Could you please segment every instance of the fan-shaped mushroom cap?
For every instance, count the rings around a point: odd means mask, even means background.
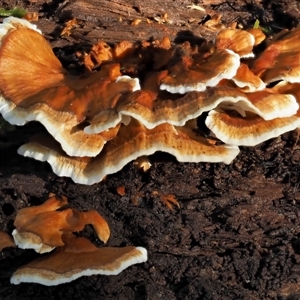
[[[136,80],[120,80],[116,82],[117,78],[121,76],[119,64],[110,64],[102,67],[99,72],[92,73],[84,78],[73,76],[67,73],[53,53],[49,44],[38,32],[25,28],[19,28],[11,31],[3,37],[0,49],[0,112],[7,121],[13,124],[20,125],[33,120],[41,122],[55,139],[60,142],[63,148],[69,155],[80,156],[94,156],[100,152],[107,139],[113,137],[119,128],[114,128],[109,134],[87,135],[83,130],[84,122],[91,119],[100,112],[114,105],[122,95],[132,91],[136,86]],[[34,49],[32,53],[23,49]]]
[[[275,37],[272,40],[270,44],[255,61],[251,69],[253,73],[261,77],[262,80],[266,83],[268,83],[280,80],[285,80],[291,82],[300,82],[300,62],[299,64],[300,56],[300,28],[296,28],[290,31],[285,30],[280,33]]]
[[[117,275],[129,266],[147,261],[147,250],[141,247],[136,247],[130,246],[121,248],[113,247],[108,247],[98,248],[87,239],[82,237],[76,237],[71,234],[63,236],[64,246],[56,249],[55,252],[43,256],[18,269],[11,277],[11,284],[19,284],[22,282],[32,282],[50,286],[56,285],[72,281],[80,277],[99,274],[104,275]]]
[[[297,111],[299,106],[294,96],[290,94],[283,95],[269,89],[249,93],[245,93],[236,88],[227,86],[220,86],[209,88],[202,92],[189,92],[183,96],[173,95],[158,90],[158,83],[160,79],[161,72],[149,78],[142,90],[136,92],[128,96],[125,101],[118,106],[119,114],[126,115],[138,120],[143,123],[149,130],[160,124],[167,123],[177,126],[183,126],[187,120],[198,118],[204,112],[209,111],[219,106],[229,106],[243,114],[246,110],[257,114],[266,120],[273,119],[277,117],[288,117],[294,115]]]
[[[253,35],[249,32],[245,30],[227,28],[220,31],[216,37],[215,44],[216,49],[227,49],[231,50],[236,53],[242,58],[245,58],[254,57],[254,55],[252,51],[255,43],[255,39]]]
[[[277,93],[268,88],[263,90],[251,93],[246,93],[248,99],[257,110],[258,111],[247,109],[251,112],[254,112],[261,117],[266,120],[271,120],[277,118],[289,117],[295,115],[299,109],[299,105],[296,98],[291,94],[283,94]]]
[[[254,75],[253,73],[246,64],[242,63],[241,63],[238,69],[236,74],[232,79],[236,85],[244,91],[247,92],[252,92],[261,90],[265,88],[266,87],[265,83],[261,80],[259,76]]]
[[[220,105],[231,106],[232,108],[242,112],[249,111],[256,113],[265,119],[272,119],[278,117],[283,117],[290,116],[296,113],[299,106],[293,95],[283,95],[276,93],[272,90],[266,89],[260,92],[246,93],[234,87],[230,87],[225,85],[209,88],[202,92],[189,92],[182,96],[178,94],[174,95],[160,90],[159,86],[161,79],[165,77],[166,71],[159,72],[151,74],[143,83],[143,88],[129,95],[118,102],[114,108],[110,110],[110,120],[115,120],[116,124],[120,122],[127,124],[126,119],[134,118],[142,123],[146,128],[151,129],[163,123],[168,123],[177,126],[183,126],[188,120],[197,118],[204,112],[211,110]],[[94,133],[103,131],[109,122],[106,118],[108,114],[100,114],[94,117],[89,126],[84,129],[87,133]],[[253,82],[253,86],[257,83]]]
[[[18,211],[14,224],[16,228],[13,232],[14,239],[17,246],[24,249],[33,249],[37,252],[42,253],[48,252],[59,246],[63,246],[62,236],[63,232],[68,231],[73,232],[82,230],[88,224],[92,224],[100,239],[105,242],[108,240],[110,233],[108,225],[104,219],[95,211],[82,212],[72,209],[67,209],[60,211],[56,210],[67,204],[67,200],[65,197],[59,200],[54,197],[50,197],[44,204],[37,206],[24,208]]]
[[[244,117],[240,116],[236,112],[228,111],[224,112],[215,110],[211,110],[205,122],[207,126],[216,136],[219,139],[225,143],[241,146],[254,146],[262,142],[280,135],[286,132],[296,129],[300,124],[300,117],[294,116],[283,118],[278,118],[267,121],[257,115],[249,113]]]
[[[0,231],[0,251],[2,251],[2,249],[9,247],[15,247],[15,244],[11,236],[8,234],[4,232]]]
[[[161,80],[160,90],[165,90],[171,93],[177,93],[184,94],[190,91],[204,91],[208,87],[215,86],[223,79],[230,79],[235,75],[240,64],[240,56],[230,50],[222,49],[215,52],[208,58],[198,59],[195,61],[188,57],[184,57],[177,63],[168,69],[169,73],[166,77]]]
[[[57,175],[71,177],[75,183],[90,184],[101,181],[106,175],[114,173],[120,170],[129,162],[143,155],[150,155],[157,151],[163,151],[174,155],[178,161],[185,162],[223,162],[227,164],[231,162],[239,152],[238,147],[225,145],[212,145],[204,138],[194,132],[196,120],[192,120],[182,127],[175,127],[169,124],[161,124],[150,130],[137,121],[133,119],[128,126],[122,126],[117,136],[106,144],[102,152],[96,158],[86,158],[68,157],[52,139],[44,140],[39,139],[37,142],[31,142],[22,146],[18,150],[19,154],[37,159],[43,161],[48,161]]]

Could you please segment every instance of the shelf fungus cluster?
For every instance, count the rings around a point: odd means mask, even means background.
[[[98,248],[86,238],[76,236],[72,233],[82,231],[87,224],[91,224],[95,230],[99,239],[105,243],[111,234],[107,222],[95,211],[81,212],[70,208],[61,209],[67,205],[67,198],[57,199],[54,195],[50,195],[50,198],[42,205],[24,208],[18,211],[14,224],[16,228],[13,232],[14,243],[10,236],[5,233],[0,232],[1,250],[6,247],[17,246],[24,249],[33,249],[40,254],[50,252],[42,255],[37,259],[21,267],[15,271],[11,278],[11,283],[16,284],[23,282],[32,282],[50,286],[69,282],[83,276],[87,276],[99,274],[106,275],[117,275],[126,268],[134,264],[145,262],[147,259],[147,252],[145,248],[132,246],[122,247],[104,247]]]
[[[299,29],[283,31],[267,42],[263,33],[258,29],[243,30],[234,28],[223,29],[217,33],[215,41],[204,42],[200,45],[192,45],[188,42],[173,46],[168,38],[157,41],[133,43],[125,41],[111,47],[102,40],[93,46],[90,53],[80,53],[80,58],[88,72],[79,76],[71,75],[54,55],[49,44],[33,24],[13,18],[7,18],[0,27],[0,113],[10,123],[20,125],[30,121],[37,121],[43,124],[50,135],[33,137],[31,141],[18,149],[20,154],[50,163],[54,172],[60,176],[71,177],[76,183],[91,184],[101,181],[106,175],[119,171],[126,164],[142,156],[146,156],[158,151],[168,152],[182,162],[223,162],[228,164],[239,154],[239,146],[252,146],[300,127],[299,108],[300,62]],[[211,131],[210,136],[203,136],[203,126]],[[203,125],[198,121],[202,114]]]

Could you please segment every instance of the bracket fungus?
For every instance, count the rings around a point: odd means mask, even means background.
[[[160,90],[165,90],[171,93],[177,93],[184,94],[190,91],[204,91],[209,86],[215,86],[223,79],[230,79],[235,75],[240,64],[240,56],[230,50],[224,49],[215,51],[210,57],[198,57],[194,59],[189,57],[184,57],[172,66],[168,68],[168,75],[161,80]]]
[[[28,249],[33,249],[39,253],[43,253],[51,251],[56,247],[65,245],[62,239],[62,234],[65,232],[74,232],[81,231],[88,224],[92,224],[92,225],[101,241],[105,242],[109,239],[110,231],[107,222],[95,211],[80,212],[71,208],[58,211],[57,210],[67,204],[67,200],[64,196],[60,201],[55,196],[51,196],[48,200],[41,205],[24,208],[18,211],[14,224],[16,228],[12,234],[16,244],[19,248]]]
[[[110,232],[107,222],[95,211],[80,212],[73,209],[58,210],[67,204],[67,198],[63,197],[59,201],[52,193],[49,199],[41,205],[25,208],[18,211],[14,224],[16,228],[12,234],[18,247],[26,249],[33,249],[39,253],[49,252],[56,248],[53,252],[42,256],[26,265],[21,267],[15,271],[11,278],[11,283],[16,284],[23,282],[32,282],[50,286],[64,283],[72,281],[82,276],[87,276],[99,274],[108,275],[116,275],[131,265],[147,261],[147,250],[142,247],[136,247],[132,246],[124,247],[106,247],[98,248],[87,239],[83,237],[76,237],[73,232],[82,230],[86,224],[92,224],[100,240],[107,242]],[[0,232],[0,237],[1,241],[6,241],[9,237]],[[4,247],[15,245],[11,239],[9,243],[5,243]]]
[[[259,76],[256,76],[249,68],[247,64],[241,63],[237,71],[235,76],[231,79],[236,85],[238,87],[244,91],[247,92],[252,92],[262,90],[266,87],[266,84],[261,80]]]
[[[161,124],[168,123],[177,126],[182,126],[189,120],[195,119],[203,113],[215,108],[220,105],[231,105],[233,109],[242,110],[246,110],[257,114],[267,120],[279,117],[286,117],[294,114],[298,111],[299,106],[294,96],[290,94],[279,94],[269,89],[255,88],[256,92],[248,93],[236,88],[224,85],[208,88],[204,91],[200,92],[195,91],[189,92],[183,95],[174,95],[160,90],[159,85],[161,81],[166,75],[166,71],[150,73],[142,84],[142,89],[132,93],[118,103],[111,110],[111,115],[114,114],[116,122],[118,123],[127,118],[132,118],[138,120],[148,129],[152,129]],[[84,130],[89,133],[95,133],[104,129],[108,122],[104,120],[102,113],[101,120],[96,116],[88,126]]]
[[[108,247],[98,248],[87,239],[83,237],[76,237],[70,233],[64,233],[63,237],[64,246],[56,249],[53,253],[47,254],[17,269],[11,278],[11,284],[19,284],[22,282],[31,282],[38,283],[43,285],[50,286],[66,283],[74,280],[80,277],[100,274],[101,275],[117,275],[129,266],[147,261],[147,250],[142,247],[135,247],[131,246],[123,247]]]
[[[61,144],[65,152],[72,156],[94,156],[98,154],[107,140],[114,137],[118,128],[112,128],[109,134],[105,132],[94,135],[89,135],[84,132],[82,126],[95,115],[113,105],[123,95],[139,88],[135,79],[131,80],[120,79],[121,73],[119,64],[110,64],[105,66],[98,72],[92,73],[85,77],[72,75],[67,72],[55,56],[50,46],[41,34],[31,29],[28,24],[28,28],[18,28],[12,29],[2,37],[2,43],[0,49],[0,111],[4,119],[13,124],[22,125],[30,121],[38,121],[42,123],[53,137]],[[35,53],[23,50],[31,48],[37,49]]]
[[[19,154],[37,159],[43,161],[48,161],[57,175],[71,177],[74,182],[90,185],[103,179],[106,175],[114,173],[120,170],[129,162],[141,156],[153,154],[157,151],[163,151],[173,155],[181,162],[224,162],[228,164],[236,157],[239,152],[238,147],[227,145],[213,145],[209,143],[207,139],[198,135],[193,129],[196,127],[195,120],[189,121],[185,126],[177,127],[166,123],[159,125],[152,129],[148,129],[136,120],[132,120],[129,125],[121,127],[116,137],[107,143],[101,153],[97,156],[93,158],[89,157],[70,157],[65,154],[57,143],[51,139],[38,137],[37,141],[33,141],[22,146],[18,150]]]
[[[234,26],[219,29],[214,41],[205,41],[199,45],[193,45],[186,41],[182,44],[172,44],[167,36],[160,41],[122,42],[112,47],[100,40],[89,52],[80,56],[89,72],[78,76],[70,75],[54,54],[49,44],[30,22],[22,21],[18,26],[18,19],[6,19],[0,30],[0,112],[7,121],[13,124],[21,125],[33,120],[41,122],[51,135],[44,137],[33,137],[31,141],[18,149],[19,154],[48,162],[57,175],[71,177],[76,183],[91,184],[101,181],[107,175],[118,171],[131,161],[141,156],[146,156],[160,150],[174,155],[178,161],[191,162],[220,162],[229,163],[238,155],[240,145],[252,146],[299,127],[299,97],[296,88],[279,83],[271,88],[268,83],[276,80],[299,81],[298,73],[300,69],[298,44],[299,30],[283,31],[268,42],[256,48],[266,37],[259,29],[241,30]],[[219,141],[213,145],[198,131],[197,120],[201,115],[206,119],[205,123]],[[32,47],[33,51],[24,53],[23,49]],[[12,70],[18,70],[18,77]],[[260,52],[257,58],[253,55]]]
[[[299,50],[300,46],[300,28],[295,28],[290,31],[284,30],[277,34],[271,41],[268,47],[261,53],[259,57],[255,60],[251,69],[256,75],[260,76],[263,81],[267,83],[283,80],[291,82],[300,82],[300,63],[299,65],[300,54]]]
[[[228,28],[221,30],[217,35],[215,41],[215,48],[218,49],[229,49],[238,54],[241,58],[245,58],[254,57],[254,55],[252,51],[255,43],[255,37],[249,32],[245,30],[237,29]]]
[[[249,113],[244,117],[240,116],[237,112],[211,110],[205,122],[207,126],[216,136],[219,139],[225,143],[242,146],[254,146],[262,142],[280,135],[284,133],[300,127],[300,117],[294,116],[283,118],[277,118],[267,121],[255,114]]]

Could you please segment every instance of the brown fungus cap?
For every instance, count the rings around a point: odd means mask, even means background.
[[[244,30],[238,29],[232,29],[228,28],[220,31],[216,37],[215,42],[215,48],[218,49],[227,49],[231,50],[236,53],[242,58],[245,58],[254,57],[254,55],[252,51],[255,43],[255,37],[249,32]]]
[[[261,90],[265,88],[266,86],[264,82],[260,79],[260,77],[255,75],[249,68],[246,64],[242,63],[241,63],[238,69],[236,74],[232,79],[233,82],[241,89],[246,92],[252,92]]]
[[[291,82],[300,82],[300,28],[296,28],[290,31],[284,30],[272,39],[269,45],[255,61],[251,69],[253,73],[261,77],[264,82],[267,83],[283,80]]]
[[[267,121],[255,114],[249,113],[244,117],[240,116],[237,112],[231,111],[223,111],[211,110],[205,122],[207,126],[215,135],[219,139],[225,143],[240,146],[254,146],[269,139],[276,137],[284,133],[295,129],[300,126],[300,117],[294,116],[283,118],[278,118]]]
[[[246,93],[234,87],[224,86],[220,86],[209,88],[202,92],[187,92],[184,96],[171,94],[163,91],[159,91],[158,85],[161,77],[163,78],[165,72],[161,72],[152,75],[144,82],[142,90],[134,92],[126,98],[126,100],[117,107],[119,114],[131,117],[141,122],[146,128],[151,129],[160,124],[167,123],[177,126],[182,126],[189,120],[197,118],[204,112],[210,111],[218,106],[229,106],[233,109],[244,112],[249,111],[259,115],[266,120],[278,117],[286,117],[294,115],[297,111],[299,106],[294,96],[290,94],[281,94],[269,89],[265,89],[250,93]]]
[[[258,91],[251,93],[246,93],[247,98],[258,111],[248,110],[254,112],[261,117],[266,120],[271,120],[277,118],[289,117],[295,115],[299,109],[299,105],[294,95],[290,94],[285,94],[277,93],[271,89],[266,89]]]
[[[142,89],[132,93],[117,103],[113,110],[111,108],[111,121],[113,114],[117,123],[132,118],[137,120],[143,124],[146,128],[151,129],[163,123],[168,123],[177,126],[182,126],[189,120],[199,117],[202,113],[210,110],[220,105],[229,105],[234,109],[245,111],[251,111],[266,119],[271,119],[277,117],[283,117],[290,116],[296,113],[298,109],[298,104],[293,95],[281,95],[265,88],[262,92],[245,93],[239,89],[225,85],[209,88],[204,91],[200,92],[195,91],[189,92],[184,95],[167,93],[169,92],[159,90],[159,85],[162,79],[166,77],[166,71],[149,74],[147,78],[142,82]],[[85,128],[85,132],[92,133],[102,130],[107,123],[102,113],[93,119],[89,126]]]
[[[22,146],[18,150],[19,154],[37,159],[37,160],[46,161],[51,165],[54,172],[59,176],[64,176],[71,177],[74,182],[90,185],[103,179],[106,175],[114,173],[122,169],[126,164],[143,155],[149,155],[159,151],[167,152],[173,155],[181,162],[222,162],[229,164],[236,156],[239,152],[238,147],[226,145],[213,145],[205,138],[200,136],[195,132],[196,126],[196,120],[188,121],[184,127],[175,127],[169,124],[161,124],[152,129],[148,129],[136,120],[132,120],[128,126],[122,125],[117,136],[106,144],[102,152],[96,158],[87,158],[70,157],[65,154],[54,140],[50,139],[38,139]]]
[[[5,248],[10,247],[14,247],[16,246],[12,237],[7,233],[0,231],[0,251],[1,251]]]
[[[29,121],[35,120],[41,122],[55,139],[60,142],[63,148],[71,156],[94,156],[98,154],[107,140],[107,136],[114,137],[118,128],[114,128],[117,124],[109,125],[105,129],[113,128],[109,134],[87,135],[83,130],[84,122],[91,120],[96,114],[114,105],[122,95],[130,92],[136,88],[136,80],[118,80],[121,75],[119,64],[110,64],[103,66],[99,72],[91,73],[85,77],[78,77],[68,74],[54,54],[50,46],[41,34],[31,29],[22,28],[9,31],[2,39],[0,50],[0,112],[7,121],[13,124],[22,125]],[[23,49],[34,49],[32,53]]]
[[[86,224],[92,224],[100,240],[105,242],[109,239],[110,231],[107,222],[95,211],[80,212],[73,209],[57,210],[67,204],[67,200],[64,196],[61,201],[52,196],[44,203],[42,205],[24,208],[18,211],[14,224],[16,228],[13,232],[14,239],[17,246],[24,249],[33,249],[37,252],[41,253],[48,252],[59,246],[63,246],[62,235],[65,231],[72,232],[82,231]]]
[[[58,248],[52,253],[44,255],[39,258],[20,268],[11,276],[11,284],[19,284],[23,282],[30,282],[37,283],[48,286],[52,286],[70,282],[82,276],[89,276],[98,274],[105,275],[117,275],[129,266],[147,261],[147,250],[141,247],[127,246],[129,247],[108,247],[98,248],[87,239],[83,237],[76,237],[71,233],[63,235],[64,246]]]
[[[230,79],[235,75],[240,63],[240,56],[230,50],[224,49],[215,51],[210,57],[198,57],[195,59],[184,55],[177,63],[168,68],[168,75],[161,80],[160,90],[165,90],[171,93],[177,93],[184,94],[190,91],[204,91],[208,87],[215,86],[223,79]]]

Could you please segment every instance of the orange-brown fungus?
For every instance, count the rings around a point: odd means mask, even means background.
[[[67,204],[67,199],[63,196],[61,200],[52,195],[48,200],[41,205],[37,206],[24,208],[18,211],[14,224],[16,228],[13,232],[13,234],[16,244],[20,247],[26,249],[26,248],[35,249],[36,252],[42,253],[51,251],[53,248],[64,245],[62,238],[62,234],[65,232],[73,232],[82,231],[86,224],[91,224],[94,228],[100,240],[105,242],[109,239],[110,231],[107,223],[96,211],[80,212],[70,208],[57,211]]]
[[[217,50],[209,57],[199,55],[194,57],[184,56],[180,58],[178,62],[168,68],[168,75],[162,79],[160,88],[171,93],[177,93],[184,94],[190,91],[204,91],[209,86],[215,86],[223,79],[230,79],[235,75],[240,63],[240,57],[232,51],[226,49],[222,50]]]
[[[72,178],[75,182],[89,185],[102,180],[105,175],[114,173],[118,171],[131,161],[143,155],[150,155],[157,151],[163,151],[174,155],[178,161],[185,162],[199,162],[201,161],[230,163],[236,156],[239,152],[238,148],[234,146],[224,145],[212,145],[203,137],[197,134],[195,120],[188,122],[182,127],[175,127],[169,124],[161,124],[152,129],[148,129],[138,121],[132,120],[128,126],[121,126],[118,135],[113,139],[107,143],[101,153],[94,158],[87,157],[81,158],[68,156],[61,150],[60,146],[51,139],[47,138],[43,139],[40,138],[22,146],[18,150],[20,154],[44,161],[48,161],[52,167],[53,171],[60,176],[67,176]]]
[[[175,45],[167,36],[160,41],[152,40],[131,42],[123,41],[115,45],[109,45],[104,41],[100,41],[92,47],[90,52],[83,54],[82,58],[89,71],[79,76],[70,75],[55,56],[49,44],[35,26],[26,21],[13,18],[5,19],[0,27],[0,113],[9,123],[21,125],[33,120],[41,122],[52,136],[44,138],[35,138],[18,150],[20,154],[49,162],[57,175],[70,177],[77,183],[92,184],[119,170],[131,161],[158,151],[164,151],[174,155],[179,161],[192,162],[208,161],[230,163],[238,153],[238,145],[254,145],[299,127],[299,98],[298,85],[300,81],[300,28],[283,31],[270,40],[263,43],[265,36],[260,29],[237,29],[236,22],[227,28],[221,23],[221,16],[217,15],[204,24],[216,36],[210,40],[197,39],[197,43],[193,43],[194,39]],[[200,116],[206,119],[206,124],[217,137],[214,141],[202,137],[196,121]],[[168,15],[163,15],[156,20],[168,22]],[[267,84],[275,81],[281,81],[271,87]],[[237,146],[224,145],[219,141]]]
[[[254,55],[252,52],[255,41],[255,40],[254,36],[250,33],[244,30],[236,29],[232,29],[228,28],[228,29],[221,30],[218,34],[216,38],[215,45],[216,49],[228,49],[233,51],[238,54],[239,54],[240,57],[253,57]]]
[[[266,140],[273,138],[282,134],[285,132],[293,130],[300,126],[300,117],[294,116],[283,118],[277,118],[267,121],[255,114],[249,113],[244,117],[242,117],[235,112],[229,111],[221,111],[211,110],[205,122],[208,128],[214,133],[217,138],[226,143],[236,145],[254,146]]]
[[[81,123],[90,120],[101,111],[113,107],[121,96],[134,90],[135,82],[127,81],[115,82],[121,74],[119,64],[111,64],[103,66],[99,72],[92,73],[85,77],[76,77],[68,74],[54,54],[48,42],[38,32],[25,28],[20,29],[11,31],[3,38],[0,50],[0,92],[0,110],[5,119],[14,124],[21,125],[32,120],[36,120],[42,123],[49,132],[53,136],[60,142],[63,148],[69,155],[82,156],[94,156],[98,154],[107,140],[103,135],[88,135],[84,133]],[[34,55],[29,51],[22,51],[29,48],[39,49]],[[15,67],[18,61],[18,68]],[[30,77],[30,84],[27,82]],[[16,75],[13,70],[17,71]]]
[[[284,30],[277,35],[272,40],[270,44],[254,62],[252,70],[256,75],[260,76],[262,80],[266,83],[273,82],[280,80],[285,80],[291,82],[300,82],[300,67],[299,63],[300,57],[300,28],[296,28],[290,31]]]
[[[56,285],[72,281],[82,276],[87,276],[99,274],[106,275],[117,275],[131,265],[147,261],[147,250],[141,247],[135,247],[131,246],[125,247],[108,247],[98,248],[87,239],[83,237],[76,237],[70,233],[65,233],[62,237],[64,246],[56,249],[54,252],[43,256],[18,269],[11,278],[11,283],[16,284],[23,282],[33,282],[49,286]]]

